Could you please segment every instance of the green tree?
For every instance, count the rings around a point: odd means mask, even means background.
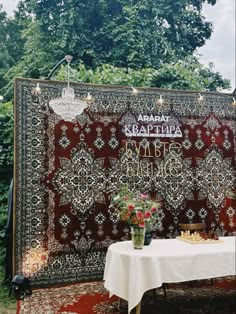
[[[230,88],[230,81],[223,79],[219,72],[214,72],[213,64],[208,66],[208,67],[201,65],[198,61],[196,57],[189,57],[184,60],[174,63],[161,65],[158,69],[149,68],[145,68],[138,70],[130,68],[126,68],[116,67],[112,65],[106,64],[99,66],[95,69],[86,69],[85,65],[81,63],[78,66],[77,71],[75,65],[71,71],[70,79],[74,81],[97,84],[106,84],[123,85],[140,87],[141,86],[148,86],[171,89],[176,89],[202,91],[215,91]],[[56,74],[56,79],[63,80],[67,80],[67,71],[65,66],[61,66],[60,71]]]
[[[7,218],[7,203],[8,191],[9,187],[13,174],[13,109],[13,103],[5,103],[0,105],[0,278],[5,254],[5,247],[6,243],[5,234]]]
[[[6,84],[6,80],[2,79],[6,71],[9,67],[13,65],[14,60],[10,54],[8,52],[7,42],[8,38],[8,30],[9,32],[8,25],[8,20],[6,12],[2,11],[2,5],[0,5],[0,53],[0,89]]]
[[[20,35],[21,45],[16,48],[16,54],[21,57],[14,61],[15,66],[4,67],[4,81],[0,93],[5,95],[5,100],[11,99],[13,92],[12,82],[15,76],[38,78],[46,77],[55,64],[67,54],[71,54],[78,63],[82,62],[89,74],[90,69],[96,72],[96,68],[105,75],[106,69],[101,66],[107,64],[122,69],[117,72],[117,84],[120,80],[118,73],[126,69],[127,77],[134,75],[138,83],[143,82],[142,76],[144,72],[156,75],[149,86],[184,88],[196,89],[196,81],[191,74],[191,67],[187,61],[188,68],[184,69],[180,62],[186,64],[186,60],[190,60],[197,48],[202,46],[212,33],[212,26],[201,14],[203,4],[207,2],[214,5],[215,0],[82,0],[21,0],[13,20],[14,24],[20,24],[15,34]],[[201,80],[197,86],[209,90],[219,89],[229,87],[229,82],[223,79],[219,73],[215,73],[211,67],[203,69],[197,60],[193,58],[193,66],[198,67],[194,70],[200,74],[195,76]],[[187,83],[188,75],[194,82]],[[5,49],[6,55],[10,48],[9,44]],[[106,80],[107,83],[112,83],[113,79],[111,76],[111,81]],[[147,86],[150,79],[143,83]],[[185,77],[182,83],[180,77]],[[207,80],[201,79],[207,76]],[[210,87],[209,79],[212,83]]]
[[[164,64],[156,71],[152,81],[152,86],[161,88],[174,89],[190,90],[201,91],[218,91],[230,88],[230,81],[223,78],[219,72],[214,72],[214,67],[211,63],[207,66],[200,64],[197,58],[191,56],[177,62],[168,64]]]
[[[211,23],[207,22],[201,14],[202,5],[206,0],[124,0],[50,0],[21,0],[25,11],[34,15],[44,40],[51,49],[51,54],[55,56],[63,50],[68,52],[81,61],[87,66],[92,67],[105,63],[112,64],[116,66],[137,68],[150,67],[157,68],[160,64],[181,59],[193,53],[197,47],[201,47],[210,36],[212,31]],[[208,0],[209,3],[214,4],[216,0]]]
[[[0,94],[6,94],[10,84],[11,91],[11,95],[13,90],[12,85],[12,81],[13,77],[9,76],[8,73],[9,69],[10,69],[20,62],[21,59],[24,52],[25,39],[22,35],[23,30],[27,28],[30,17],[27,17],[23,12],[19,11],[15,13],[14,17],[8,17],[5,11],[2,10],[2,5],[0,5]]]

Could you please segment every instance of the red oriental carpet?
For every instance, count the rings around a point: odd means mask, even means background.
[[[151,291],[146,292],[142,300],[142,305],[141,314],[164,314],[179,313],[183,314],[200,313],[223,314],[229,314],[236,313],[236,282],[235,277],[228,277],[214,279],[214,283],[212,287],[210,281],[206,280],[196,281],[189,283],[172,284],[168,286],[167,293],[167,297],[164,297],[162,289],[156,289],[156,295],[154,299]],[[34,290],[32,296],[18,302],[17,314],[51,314],[55,313],[82,314],[102,314],[111,313],[109,314],[127,313],[127,302],[121,301],[119,311],[118,304],[118,298],[115,296],[109,299],[109,294],[103,285],[103,282],[90,282],[70,285],[58,287],[39,289]]]
[[[235,191],[236,145],[235,146],[236,130],[235,125],[236,107],[232,106],[232,95],[217,93],[205,93],[202,105],[197,101],[199,94],[191,91],[162,90],[153,88],[141,88],[139,95],[131,95],[131,87],[123,86],[72,83],[77,98],[82,100],[90,92],[94,100],[80,115],[74,109],[70,111],[71,118],[67,119],[51,107],[51,101],[61,96],[62,88],[66,88],[66,82],[45,80],[39,80],[41,94],[35,93],[36,80],[16,78],[15,87],[15,165],[14,188],[15,253],[15,272],[29,278],[35,287],[70,284],[80,282],[102,280],[107,250],[112,243],[130,239],[130,228],[109,208],[111,195],[119,190],[122,184],[127,184],[130,191],[147,192],[153,200],[161,199],[162,205],[158,212],[159,218],[153,236],[157,238],[175,238],[180,234],[179,222],[205,222],[207,231],[213,230],[219,236],[231,236],[235,235],[236,217],[236,201],[231,196]],[[161,93],[164,100],[164,106],[156,106]]]

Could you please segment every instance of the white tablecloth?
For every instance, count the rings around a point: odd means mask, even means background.
[[[232,275],[236,275],[235,254],[235,237],[222,237],[223,243],[207,244],[191,244],[180,241],[176,239],[169,239],[153,240],[150,246],[146,246],[141,250],[135,250],[132,245],[131,241],[118,242],[110,246],[107,253],[104,274],[104,285],[107,290],[123,299],[128,301],[128,310],[131,311],[141,300],[144,293],[151,289],[159,287],[164,283],[180,282],[198,279],[204,279]]]

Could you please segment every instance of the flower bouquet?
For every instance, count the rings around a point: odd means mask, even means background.
[[[147,193],[133,192],[129,190],[127,186],[123,186],[118,193],[112,196],[111,201],[110,208],[118,213],[121,221],[128,223],[131,227],[131,236],[135,229],[141,232],[145,233],[145,228],[149,233],[153,229],[158,222],[158,208],[160,208],[160,201],[154,201],[150,199]]]

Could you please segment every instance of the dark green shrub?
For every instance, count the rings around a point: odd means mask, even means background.
[[[0,105],[0,110],[0,270],[3,270],[6,247],[5,234],[7,219],[7,203],[9,186],[13,175],[13,138],[14,134],[13,129],[13,106],[11,102]]]

